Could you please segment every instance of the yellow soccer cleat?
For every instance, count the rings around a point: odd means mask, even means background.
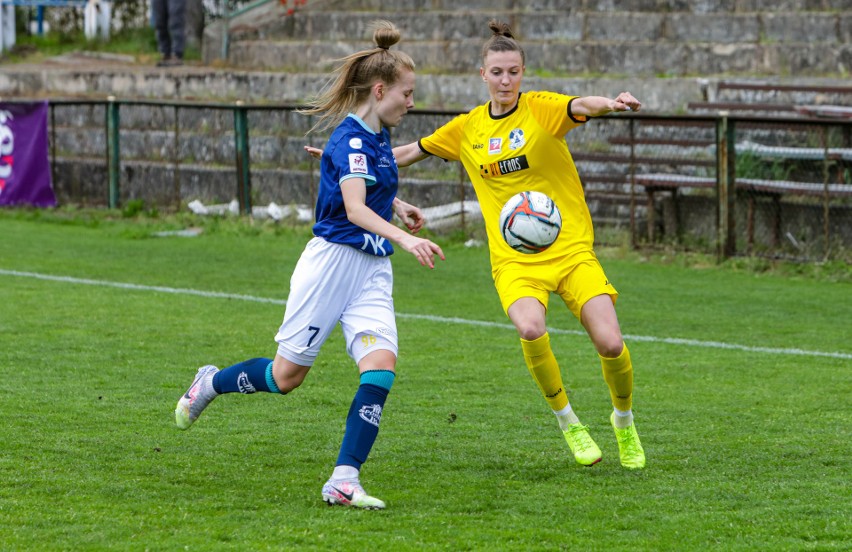
[[[644,468],[646,461],[644,450],[639,439],[637,431],[635,427],[635,422],[626,428],[620,429],[615,426],[614,419],[615,413],[612,413],[610,420],[614,430],[618,444],[621,465],[625,468],[630,469],[640,469]]]
[[[586,466],[591,466],[601,461],[602,456],[599,448],[591,437],[588,431],[588,426],[578,423],[569,425],[567,430],[562,432],[578,464]]]

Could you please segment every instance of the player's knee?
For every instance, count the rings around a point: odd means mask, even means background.
[[[620,356],[624,347],[623,341],[620,336],[613,336],[595,343],[597,351],[602,357],[609,358],[616,358]]]
[[[276,385],[278,386],[279,390],[282,394],[286,394],[296,389],[303,383],[306,374],[296,374],[294,375],[284,375],[275,378]]]
[[[274,362],[272,370],[272,377],[279,391],[283,394],[289,393],[297,388],[301,385],[310,369],[310,366],[302,366],[286,360],[278,354]]]
[[[546,332],[546,326],[533,321],[526,321],[515,325],[516,327],[520,338],[529,341],[537,339],[544,335]]]

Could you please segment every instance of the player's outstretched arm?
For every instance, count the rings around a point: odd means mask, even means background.
[[[405,145],[393,147],[393,153],[399,167],[406,167],[428,157],[429,155],[421,150],[419,145],[416,141]]]
[[[588,96],[576,98],[571,104],[571,111],[573,115],[595,117],[607,114],[613,112],[618,112],[631,110],[635,112],[641,110],[641,103],[629,92],[623,92],[613,99],[601,96]]]
[[[406,145],[394,147],[393,153],[399,167],[405,167],[430,156],[421,150],[417,142],[413,142]],[[317,159],[321,158],[323,150],[313,146],[307,145],[303,147],[308,154]]]

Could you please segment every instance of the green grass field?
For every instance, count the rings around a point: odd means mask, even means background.
[[[602,250],[603,267],[621,293],[617,309],[636,365],[635,413],[649,462],[645,471],[622,470],[608,418],[611,407],[594,350],[578,324],[555,297],[549,319],[553,343],[575,408],[603,450],[604,461],[589,469],[574,463],[552,416],[524,366],[516,333],[507,324],[492,286],[486,250],[443,241],[448,260],[431,272],[403,252],[394,257],[400,347],[399,375],[387,403],[380,435],[361,476],[368,490],[388,503],[386,511],[356,511],[323,505],[319,490],[333,468],[357,377],[337,330],[302,387],[286,397],[228,395],[217,399],[189,432],[175,429],[172,409],[200,364],[224,366],[251,356],[271,356],[292,269],[308,235],[306,230],[240,221],[131,219],[0,210],[0,550],[707,550],[850,550],[852,501],[849,397],[852,390],[852,284],[849,267],[756,270],[733,263],[720,265]],[[191,224],[204,227],[198,238],[152,237],[152,232]]]

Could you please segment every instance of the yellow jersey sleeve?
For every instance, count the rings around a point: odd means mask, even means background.
[[[471,114],[470,113],[457,116],[449,122],[438,129],[431,135],[418,141],[420,148],[427,153],[444,159],[456,161],[460,160],[460,153],[464,136],[465,125]]]
[[[549,92],[529,92],[524,95],[532,115],[543,128],[555,136],[563,136],[572,129],[586,122],[586,118],[580,119],[572,118],[569,109],[569,104],[577,97]]]

